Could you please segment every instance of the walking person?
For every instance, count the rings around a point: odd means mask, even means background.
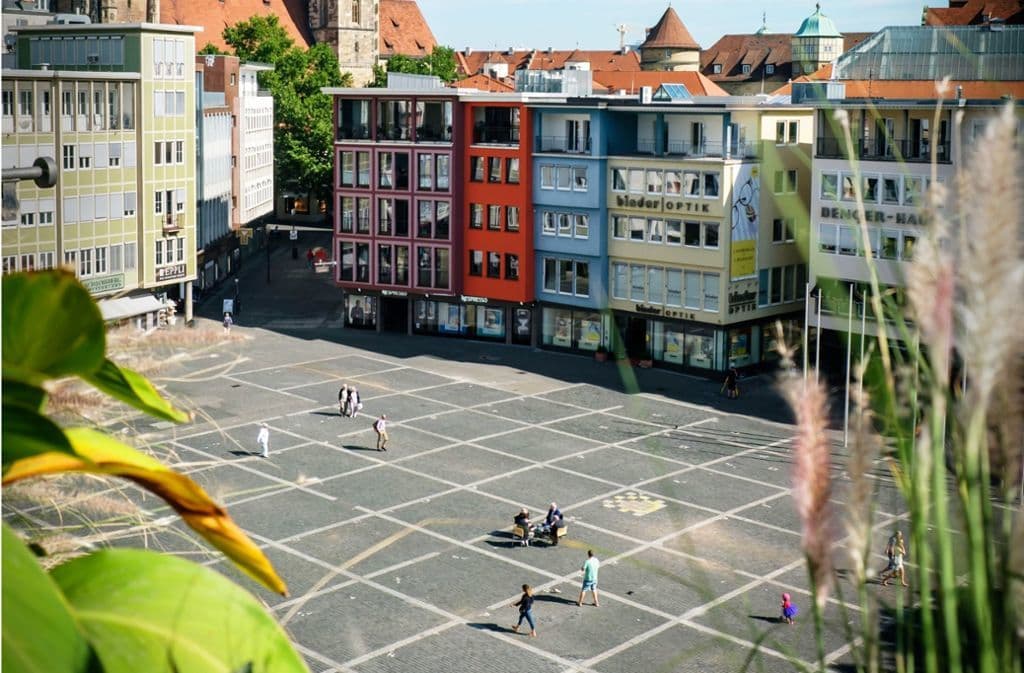
[[[894,577],[898,577],[903,587],[908,586],[905,576],[904,558],[906,554],[906,550],[902,532],[897,530],[889,539],[886,549],[886,554],[888,558],[888,564],[886,569],[880,574],[879,578],[883,586],[887,586],[889,581]]]
[[[261,452],[261,457],[265,458],[269,458],[269,442],[270,438],[268,425],[265,423],[261,423],[257,438],[257,443]]]
[[[739,397],[738,383],[739,373],[735,367],[730,367],[726,375],[726,377],[721,390],[726,392],[727,398],[736,399]]]
[[[363,407],[358,390],[354,386],[349,389],[349,416],[354,418]]]
[[[597,588],[598,584],[598,575],[600,562],[592,550],[588,550],[587,554],[588,558],[581,568],[584,574],[582,585],[577,605],[582,607],[585,593],[589,590],[592,594],[595,606],[599,606],[598,592]]]
[[[511,607],[519,607],[519,620],[517,624],[512,627],[513,632],[518,633],[520,627],[525,618],[531,628],[530,637],[536,637],[535,621],[532,615],[532,607],[534,602],[533,589],[527,584],[523,584],[522,589],[523,593],[518,602],[512,604]]]
[[[223,320],[224,333],[229,334],[231,330],[233,324],[233,320],[230,313],[225,312]]]
[[[349,395],[349,389],[346,383],[339,390],[338,394],[339,414],[343,416],[348,416],[346,407],[347,407]]]
[[[386,414],[382,414],[375,422],[373,426],[374,429],[377,434],[377,442],[376,447],[378,451],[387,451],[387,444],[389,439],[387,431],[387,419]]]

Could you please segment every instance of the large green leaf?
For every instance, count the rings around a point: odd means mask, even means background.
[[[91,372],[103,365],[105,344],[104,324],[98,308],[87,291],[70,273],[54,270],[37,273],[18,273],[4,276],[2,283],[2,345],[3,377],[38,384],[47,379]]]
[[[88,428],[70,428],[65,433],[73,448],[73,453],[49,452],[32,456],[13,462],[4,473],[2,483],[6,485],[30,477],[68,472],[84,472],[117,476],[132,480],[163,499],[177,511],[184,521],[211,544],[222,551],[245,572],[271,590],[287,596],[287,587],[263,553],[234,522],[223,508],[216,503],[200,486],[185,475],[177,473],[153,458],[98,431]]]
[[[106,358],[97,370],[82,375],[82,378],[101,391],[146,413],[175,422],[185,422],[189,420],[188,414],[175,408],[160,395],[148,379],[134,371],[121,367]]]
[[[32,409],[10,403],[5,397],[2,407],[2,426],[0,426],[0,440],[2,448],[2,456],[3,472],[7,472],[9,466],[16,461],[43,453],[54,452],[73,454],[74,450],[61,428],[47,417]]]
[[[100,670],[89,646],[76,624],[55,584],[16,535],[4,524],[2,528],[2,608],[4,617],[2,621],[2,668],[5,673],[73,673]]]
[[[234,673],[238,671],[285,673],[307,671],[303,661],[292,648],[283,630],[251,595],[215,571],[179,558],[140,550],[106,550],[70,561],[51,572],[107,673],[177,673]]]

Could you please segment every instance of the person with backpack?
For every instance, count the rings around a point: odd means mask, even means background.
[[[387,431],[387,419],[386,414],[382,414],[375,422],[373,426],[374,429],[377,434],[377,451],[387,451],[387,443],[389,439]]]

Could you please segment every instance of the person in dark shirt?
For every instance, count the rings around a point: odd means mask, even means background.
[[[542,531],[550,536],[551,543],[557,546],[558,540],[557,529],[565,526],[563,514],[555,502],[552,502],[546,516],[542,527]]]
[[[520,616],[517,624],[511,628],[516,634],[525,618],[531,628],[530,637],[536,637],[535,621],[532,615],[532,607],[534,602],[533,589],[527,584],[523,584],[522,589],[523,593],[518,602],[512,604],[512,607],[518,607]]]
[[[518,514],[514,518],[514,522],[516,526],[520,526],[524,532],[524,536],[523,543],[526,544],[529,539],[533,537],[534,526],[530,522],[529,512],[526,508],[522,508]]]

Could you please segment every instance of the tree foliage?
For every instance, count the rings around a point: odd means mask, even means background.
[[[198,52],[199,55],[229,55],[228,52],[221,49],[216,45],[211,42],[207,42]]]
[[[400,54],[393,56],[388,60],[386,69],[380,66],[374,66],[374,87],[387,87],[387,73],[392,72],[438,76],[443,82],[450,83],[458,79],[458,69],[454,50],[448,47],[436,45],[429,56],[422,58],[416,58]]]
[[[350,87],[352,80],[350,73],[341,73],[336,53],[326,44],[318,44],[307,50],[295,44],[275,15],[256,16],[225,29],[223,37],[241,60],[266,63],[274,66],[274,70],[259,73],[260,84],[275,98],[275,180],[280,187],[297,191],[311,191],[321,196],[330,192],[333,169],[333,118],[331,98],[320,91],[321,87]]]

